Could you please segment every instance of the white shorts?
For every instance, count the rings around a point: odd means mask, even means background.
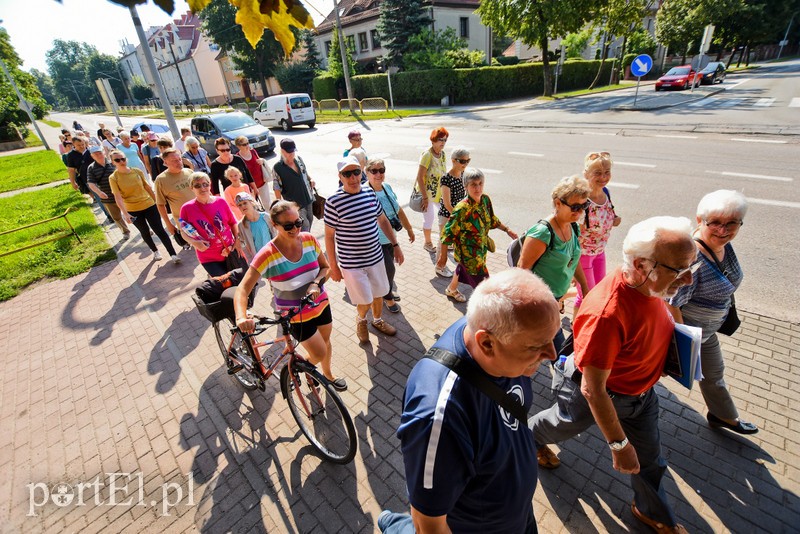
[[[352,303],[356,305],[367,305],[372,304],[373,300],[384,297],[390,289],[387,275],[383,261],[381,261],[370,267],[349,269],[341,268],[342,275],[349,298]]]

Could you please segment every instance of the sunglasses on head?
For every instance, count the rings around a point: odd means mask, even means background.
[[[386,169],[384,168],[371,168],[373,169],[368,169],[368,172],[374,175],[377,174],[385,174]]]
[[[561,203],[569,208],[573,212],[585,211],[589,207],[590,203],[588,200],[581,204],[570,204],[563,199],[559,199]]]
[[[610,152],[606,151],[601,151],[603,152],[593,152],[588,154],[587,159],[592,160],[603,158],[604,159],[610,158]]]
[[[294,228],[301,228],[304,222],[304,218],[299,218],[295,221],[290,223],[279,223],[279,227],[280,225],[286,232],[290,231]]]
[[[124,162],[126,161],[126,158],[122,157],[123,158],[113,158],[113,161],[117,163]]]
[[[353,176],[360,176],[362,170],[358,169],[352,169],[354,170],[350,170],[340,171],[341,176],[345,178],[349,178]]]
[[[217,152],[229,152],[232,150],[229,148],[217,148]]]
[[[466,165],[470,163],[471,159],[464,159],[454,158],[454,160],[464,165]]]

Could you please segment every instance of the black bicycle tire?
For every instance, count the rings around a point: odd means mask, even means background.
[[[289,406],[289,410],[304,435],[311,445],[322,458],[336,464],[347,464],[353,460],[357,451],[357,438],[354,424],[346,406],[336,391],[324,377],[312,366],[303,362],[296,361],[288,363],[282,370],[280,380],[282,393]],[[310,375],[318,384],[319,388],[324,390],[327,397],[331,399],[339,414],[347,436],[347,449],[345,454],[336,454],[328,449],[322,441],[317,438],[314,427],[310,425],[302,406],[298,405],[296,400],[301,393],[291,389],[290,364],[298,368],[298,373]],[[308,382],[307,377],[301,377],[301,387],[306,387]],[[331,407],[326,407],[326,411],[330,411]]]
[[[234,327],[233,323],[228,319],[224,319],[214,323],[213,326],[216,339],[222,355],[227,370],[232,368],[235,364],[232,359],[228,356],[228,345],[222,332],[229,335],[230,329]],[[248,391],[252,391],[259,388],[259,379],[250,373],[246,369],[242,369],[232,375],[240,385]],[[242,342],[242,346],[245,347],[247,354],[251,361],[255,361],[252,349],[248,343]],[[253,379],[248,381],[244,374],[250,375]]]

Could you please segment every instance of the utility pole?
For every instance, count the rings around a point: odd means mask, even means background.
[[[336,30],[338,34],[339,45],[342,58],[343,72],[345,80],[349,111],[354,114],[353,103],[353,95],[351,85],[348,59],[347,54],[346,45],[341,27],[340,15],[339,12],[338,1],[334,0],[334,10],[336,22]]]
[[[777,59],[780,59],[783,50],[785,45],[788,44],[788,35],[796,13],[793,13],[783,39],[780,43],[779,54],[778,52]]]
[[[116,66],[117,72],[119,76],[119,80],[123,86],[126,96],[128,100],[132,105],[134,101],[128,87],[127,82],[122,72],[118,61],[116,61]]]
[[[19,100],[19,105],[22,110],[26,112],[35,129],[37,134],[42,141],[46,149],[50,151],[50,148],[38,125],[27,101],[20,92],[15,81],[8,70],[4,61],[1,57],[0,59],[0,66],[2,69],[9,82],[13,88]]]
[[[77,91],[75,88],[74,83],[72,79],[69,80],[77,99],[78,99],[79,105],[81,107],[83,107],[83,104]]]
[[[174,37],[172,40],[173,34],[171,33],[167,36],[166,40],[173,60],[173,64],[175,65],[182,88],[184,93],[185,99],[185,104],[190,104],[190,99],[179,66],[178,62],[175,55],[173,47],[173,43]]]
[[[147,66],[150,71],[155,84],[164,113],[174,139],[180,138],[180,131],[178,127],[159,72],[156,67],[152,54],[137,11],[135,5],[130,5],[129,10],[146,59]]]

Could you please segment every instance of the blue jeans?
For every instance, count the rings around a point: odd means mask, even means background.
[[[396,513],[385,510],[379,515],[377,523],[378,529],[385,534],[415,534],[415,530],[411,516],[409,514],[401,513]]]

